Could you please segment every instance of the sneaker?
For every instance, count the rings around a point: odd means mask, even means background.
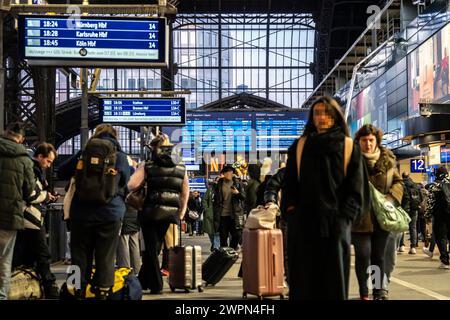
[[[402,253],[405,252],[405,246],[400,246],[400,249],[399,247],[398,252]]]
[[[163,277],[168,277],[169,275],[169,271],[166,269],[161,269],[161,273]]]
[[[440,263],[439,269],[443,269],[447,270],[450,269],[450,266],[447,264],[445,264],[441,262],[441,265]]]
[[[413,255],[416,254],[416,249],[414,248],[410,248],[409,253],[409,254]]]
[[[362,296],[361,295],[360,300],[366,301],[367,299],[367,301],[371,299],[367,296]]]
[[[431,252],[428,248],[424,247],[423,246],[422,250],[424,254],[425,254],[430,258],[434,257],[433,256],[433,252]]]

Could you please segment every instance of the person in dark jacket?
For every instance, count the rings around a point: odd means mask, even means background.
[[[96,127],[93,138],[109,140],[117,149],[115,169],[117,172],[115,181],[117,193],[107,204],[98,205],[81,201],[76,190],[71,204],[70,212],[71,232],[71,250],[72,264],[80,266],[81,276],[81,290],[77,290],[77,298],[85,297],[86,284],[90,281],[94,255],[95,253],[95,276],[91,283],[97,299],[106,299],[111,288],[114,284],[116,254],[122,220],[126,210],[124,199],[126,185],[130,176],[130,170],[126,154],[122,150],[118,140],[117,132],[111,125],[101,124]],[[68,180],[75,175],[78,160],[81,156],[81,151],[61,165],[58,171],[59,179]]]
[[[194,230],[198,236],[198,233],[199,235],[200,229],[199,225],[201,221],[200,220],[203,213],[204,209],[202,205],[200,194],[200,192],[196,190],[194,190],[190,195],[188,202],[188,210],[186,214],[185,215],[185,220],[188,225],[187,227],[190,236],[194,236]],[[194,219],[195,218],[190,217],[189,212],[197,212],[198,218]]]
[[[287,233],[286,210],[286,198],[282,196],[282,189],[284,186],[284,182],[286,167],[282,167],[269,180],[265,189],[264,196],[264,201],[267,208],[271,203],[278,205],[280,209],[280,215],[277,219],[277,226],[282,230],[283,236],[284,262],[285,275],[287,283],[289,283],[288,257],[287,246]]]
[[[50,271],[51,255],[47,242],[44,222],[45,204],[57,201],[58,197],[49,189],[44,170],[50,168],[57,156],[57,152],[53,145],[44,142],[37,147],[34,153],[33,161],[34,165],[34,171],[36,182],[36,187],[31,197],[27,199],[24,215],[25,221],[25,230],[18,231],[13,260],[13,268],[21,265],[35,269],[40,277],[44,290],[44,295],[46,299],[59,299],[59,289],[56,283],[56,276]]]
[[[369,193],[360,150],[349,137],[349,132],[340,107],[334,99],[327,97],[320,97],[312,105],[304,133],[289,149],[285,177],[285,186],[282,197],[286,197],[286,212],[288,227],[289,283],[290,293],[289,298],[293,300],[303,299],[340,300],[348,299],[350,260],[350,233],[352,221],[359,216],[368,203]]]
[[[231,166],[225,166],[221,172],[224,177],[218,180],[217,184],[215,186],[213,202],[214,214],[214,221],[219,224],[220,242],[221,247],[231,247],[237,251],[240,241],[241,241],[242,229],[244,225],[244,211],[245,191],[238,179],[234,177],[234,168]],[[229,236],[231,236],[229,245],[228,242]]]
[[[140,186],[147,176],[147,194],[144,204],[144,208],[140,215],[140,223],[144,238],[145,250],[143,254],[143,263],[139,275],[139,279],[142,285],[143,289],[150,289],[151,294],[162,294],[163,284],[158,257],[165,239],[166,234],[170,224],[178,224],[180,219],[182,219],[186,211],[189,194],[189,183],[185,166],[181,164],[176,164],[174,159],[171,158],[172,148],[168,136],[164,134],[160,134],[149,144],[152,148],[151,161],[141,164],[131,178],[128,187],[131,192]]]
[[[215,249],[219,249],[220,245],[219,226],[217,222],[215,225],[214,220],[213,202],[214,186],[215,182],[209,180],[207,190],[202,200],[202,204],[204,211],[203,228],[204,232],[208,234],[211,244],[210,252],[211,252]]]
[[[33,163],[29,157],[26,148],[22,145],[25,137],[25,131],[23,123],[14,122],[10,124],[7,128],[4,134],[0,139],[0,166],[1,170],[0,179],[0,300],[7,300],[10,284],[12,260],[17,231],[24,229],[24,224],[23,201],[29,198],[35,189],[35,179],[33,171]]]
[[[139,235],[140,227],[138,220],[138,211],[126,203],[126,211],[123,219],[119,242],[117,250],[116,266],[121,267],[132,268],[134,274],[138,275],[140,270],[141,264]],[[128,162],[130,166],[130,172],[133,174],[138,164],[128,156]],[[126,194],[128,194],[128,189],[126,189]]]
[[[246,194],[245,203],[245,214],[248,215],[251,210],[257,207],[257,192],[258,188],[261,183],[259,180],[261,175],[261,167],[257,164],[250,164],[248,167],[248,174],[250,178],[245,188],[245,196]]]
[[[450,191],[450,179],[446,167],[442,166],[435,171],[436,179],[429,187],[429,194],[427,202],[426,216],[433,216],[433,234],[440,253],[440,259],[441,263],[439,268],[444,269],[450,269],[449,254],[447,246],[447,241],[450,240],[450,192],[444,192],[444,187],[448,191]]]
[[[420,206],[423,200],[420,186],[412,180],[407,172],[403,172],[402,177],[404,185],[404,195],[402,201],[402,206],[409,215],[411,219],[409,226],[410,246],[409,254],[416,254],[416,249],[418,245],[418,235],[417,228],[419,213]],[[400,247],[404,245],[404,233],[401,238]]]
[[[395,254],[396,250],[395,246],[398,233],[391,233],[382,229],[379,225],[373,212],[369,209],[363,213],[360,220],[353,225],[352,232],[352,239],[355,249],[355,268],[358,280],[360,291],[360,298],[363,300],[369,300],[369,290],[367,284],[369,276],[367,272],[369,266],[378,266],[381,277],[375,284],[373,291],[373,296],[374,300],[387,299],[387,287],[382,288],[385,273],[388,280],[395,265]],[[382,131],[372,125],[368,124],[360,128],[356,134],[355,139],[360,145],[368,171],[370,181],[376,189],[386,196],[386,198],[396,206],[401,204],[403,193],[403,183],[396,167],[396,159],[392,152],[381,145],[382,137]]]

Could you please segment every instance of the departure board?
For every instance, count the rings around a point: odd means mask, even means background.
[[[20,54],[22,58],[28,60],[30,65],[81,66],[112,66],[116,65],[125,66],[167,66],[166,20],[162,18],[100,17],[86,17],[19,15]]]
[[[100,100],[100,111],[101,121],[105,123],[122,124],[151,125],[181,125],[185,124],[185,102],[184,98],[104,98]]]
[[[186,124],[181,130],[181,134],[176,134],[172,140],[174,143],[182,143],[182,147],[201,154],[195,158],[200,159],[203,152],[209,152],[214,151],[218,153],[227,151],[244,152],[269,151],[276,151],[285,152],[298,137],[303,133],[307,120],[308,111],[290,111],[286,112],[191,112],[187,114]],[[168,133],[175,132],[170,128],[163,128],[163,132]]]
[[[254,123],[256,131],[256,147],[257,151],[263,151],[267,150],[276,151],[285,151],[292,145],[293,141],[299,137],[303,132],[307,121],[305,113],[292,113],[294,112],[284,113],[255,113]]]
[[[193,113],[188,115],[188,119],[182,133],[183,144],[187,145],[191,145],[196,149],[203,151],[213,151],[220,152],[228,150],[233,150],[239,152],[244,152],[250,150],[252,146],[252,117],[251,113],[234,112],[231,116],[227,113]]]
[[[189,177],[189,185],[190,191],[198,191],[202,194],[206,193],[207,189],[206,183],[206,179],[203,177]]]

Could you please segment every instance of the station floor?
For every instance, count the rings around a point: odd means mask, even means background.
[[[396,268],[392,276],[389,293],[389,300],[450,300],[450,270],[445,270],[439,269],[439,255],[436,247],[433,258],[431,259],[422,253],[421,242],[416,255],[409,255],[407,251],[397,255],[398,259]],[[160,299],[171,300],[197,299],[214,300],[242,300],[242,279],[237,276],[239,270],[241,259],[239,259],[222,280],[216,286],[204,288],[204,292],[191,291],[191,293],[185,293],[182,291],[171,292],[168,285],[168,278],[164,278],[165,283],[162,295],[151,295],[144,292],[143,300],[156,300]],[[183,244],[198,245],[202,246],[203,262],[208,257],[210,244],[207,236],[197,236],[191,237],[183,235]],[[354,257],[352,257],[352,266],[350,280],[350,299],[354,300],[359,298],[357,281],[354,269]],[[57,283],[61,286],[64,280],[64,273],[67,266],[61,263],[57,263],[51,266],[57,277]],[[247,299],[256,299],[256,297],[249,295]],[[270,297],[266,299],[279,299],[279,297]],[[288,293],[287,287],[285,292]]]

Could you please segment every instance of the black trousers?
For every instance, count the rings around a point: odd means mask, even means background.
[[[370,234],[352,233],[352,240],[355,250],[355,269],[358,281],[360,293],[361,297],[369,295],[369,291],[367,281],[369,277],[368,268],[371,265],[380,267],[379,268],[381,278],[380,280],[381,288],[373,288],[373,296],[380,296],[382,291],[382,286],[385,270],[384,272],[385,266],[384,267],[385,259],[385,250],[389,235],[389,232],[385,231],[380,228],[375,228],[374,232]]]
[[[238,246],[241,240],[241,234],[242,236],[241,230],[237,229],[235,223],[235,221],[229,216],[222,216],[220,222],[219,230],[220,236],[220,246],[223,247],[230,247],[236,250],[238,249]],[[230,244],[228,245],[228,240],[229,236],[231,236],[230,240]]]
[[[163,290],[163,282],[160,270],[159,255],[165,240],[165,235],[169,227],[170,223],[150,223],[142,223],[141,228],[143,233],[145,248],[142,261],[143,263],[139,275],[139,279],[144,290],[145,289],[149,289],[156,292]]]
[[[119,240],[119,235],[121,227],[121,221],[107,222],[71,221],[71,251],[72,265],[79,265],[81,273],[81,279],[82,291],[86,288],[87,283],[90,282],[93,287],[106,288],[112,287],[114,284],[115,265],[117,248]],[[94,255],[95,255],[95,277],[90,281]]]
[[[12,267],[14,268],[21,265],[34,268],[41,278],[44,284],[54,283],[55,277],[50,270],[51,256],[49,248],[46,241],[46,235],[45,228],[43,227],[39,230],[27,229],[18,231],[14,251]]]
[[[437,245],[440,253],[440,261],[444,264],[449,265],[449,252],[447,248],[447,242],[450,238],[450,218],[446,217],[435,216],[433,224],[433,232],[435,239]]]

